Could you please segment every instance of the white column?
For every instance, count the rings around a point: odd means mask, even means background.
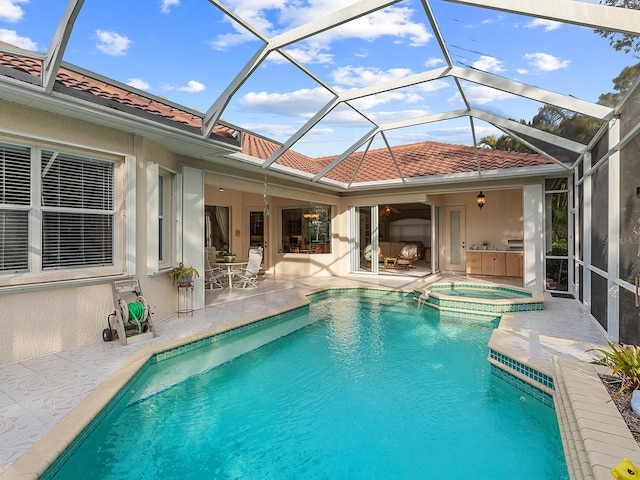
[[[544,290],[544,220],[543,197],[544,193],[542,184],[535,184],[523,186],[523,218],[524,240],[524,254],[523,283],[524,287],[531,290],[540,291]]]
[[[182,193],[182,259],[185,264],[193,266],[198,270],[200,276],[194,280],[194,309],[204,309],[204,249],[204,175],[202,170],[185,166],[182,169],[183,184]]]
[[[607,267],[608,291],[607,331],[609,340],[618,341],[620,333],[619,314],[619,302],[620,288],[616,281],[620,275],[619,263],[620,251],[620,237],[619,233],[620,213],[620,151],[616,150],[608,159],[608,164],[601,168],[608,168],[608,207],[609,212],[608,221],[608,263]],[[609,121],[609,145],[617,145],[620,140],[620,121]]]

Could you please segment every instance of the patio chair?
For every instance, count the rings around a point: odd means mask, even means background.
[[[367,244],[363,252],[363,257],[366,262],[368,267],[371,267],[372,251],[372,246],[371,244]],[[380,262],[384,261],[384,256],[380,247],[378,247],[378,262]]]
[[[263,251],[262,247],[249,250],[249,258],[246,267],[235,273],[235,275],[240,278],[236,284],[236,288],[254,288],[258,286],[257,284],[258,276],[261,266],[263,255]]]
[[[204,279],[205,287],[211,290],[223,288],[223,283],[222,285],[221,280],[226,274],[219,266],[212,267],[209,258],[210,257],[209,252],[205,252],[204,258],[205,264],[205,270]]]
[[[396,269],[405,268],[410,269],[415,267],[415,262],[418,258],[418,246],[415,244],[406,244],[398,253],[396,263]]]

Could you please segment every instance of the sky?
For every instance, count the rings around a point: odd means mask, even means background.
[[[64,55],[64,61],[205,113],[264,43],[207,0],[85,0]],[[421,1],[406,0],[284,48],[306,71],[296,66],[277,53],[272,53],[237,90],[221,115],[223,119],[277,141],[285,141],[333,97],[325,86],[339,93],[447,66]],[[429,3],[454,65],[476,69],[596,103],[600,94],[612,91],[612,80],[625,67],[639,62],[633,56],[615,51],[591,29],[436,0]],[[346,105],[337,107],[294,146],[294,150],[313,157],[339,154],[374,127],[370,120],[382,124],[465,108],[454,80],[447,78],[360,99],[352,104],[362,114]],[[245,21],[266,40],[356,2],[347,0],[223,0],[221,4]],[[67,4],[66,0],[0,0],[0,40],[27,49],[45,53]],[[543,105],[496,90],[460,81],[471,106],[515,120],[530,120]],[[473,141],[468,118],[387,131],[387,138],[390,144],[405,144],[427,140],[470,145]],[[474,120],[477,139],[502,133],[485,122]],[[384,139],[377,135],[370,148],[382,148]]]

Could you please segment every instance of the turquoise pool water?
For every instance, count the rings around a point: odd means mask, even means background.
[[[317,296],[307,312],[314,323],[207,371],[205,363],[230,342],[233,350],[247,338],[268,335],[261,329],[151,366],[78,447],[56,475],[57,479],[95,478],[112,479],[440,479],[451,478],[540,480],[568,478],[554,410],[490,375],[486,345],[494,323],[438,314],[427,308],[419,310],[414,301],[397,294],[352,295],[344,294]],[[292,322],[308,323],[304,308]],[[220,353],[216,363],[234,354]]]

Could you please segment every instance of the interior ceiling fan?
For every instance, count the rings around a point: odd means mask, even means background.
[[[380,215],[383,216],[388,216],[392,213],[396,213],[397,214],[402,213],[398,209],[392,206],[388,205],[381,209],[380,210]]]

